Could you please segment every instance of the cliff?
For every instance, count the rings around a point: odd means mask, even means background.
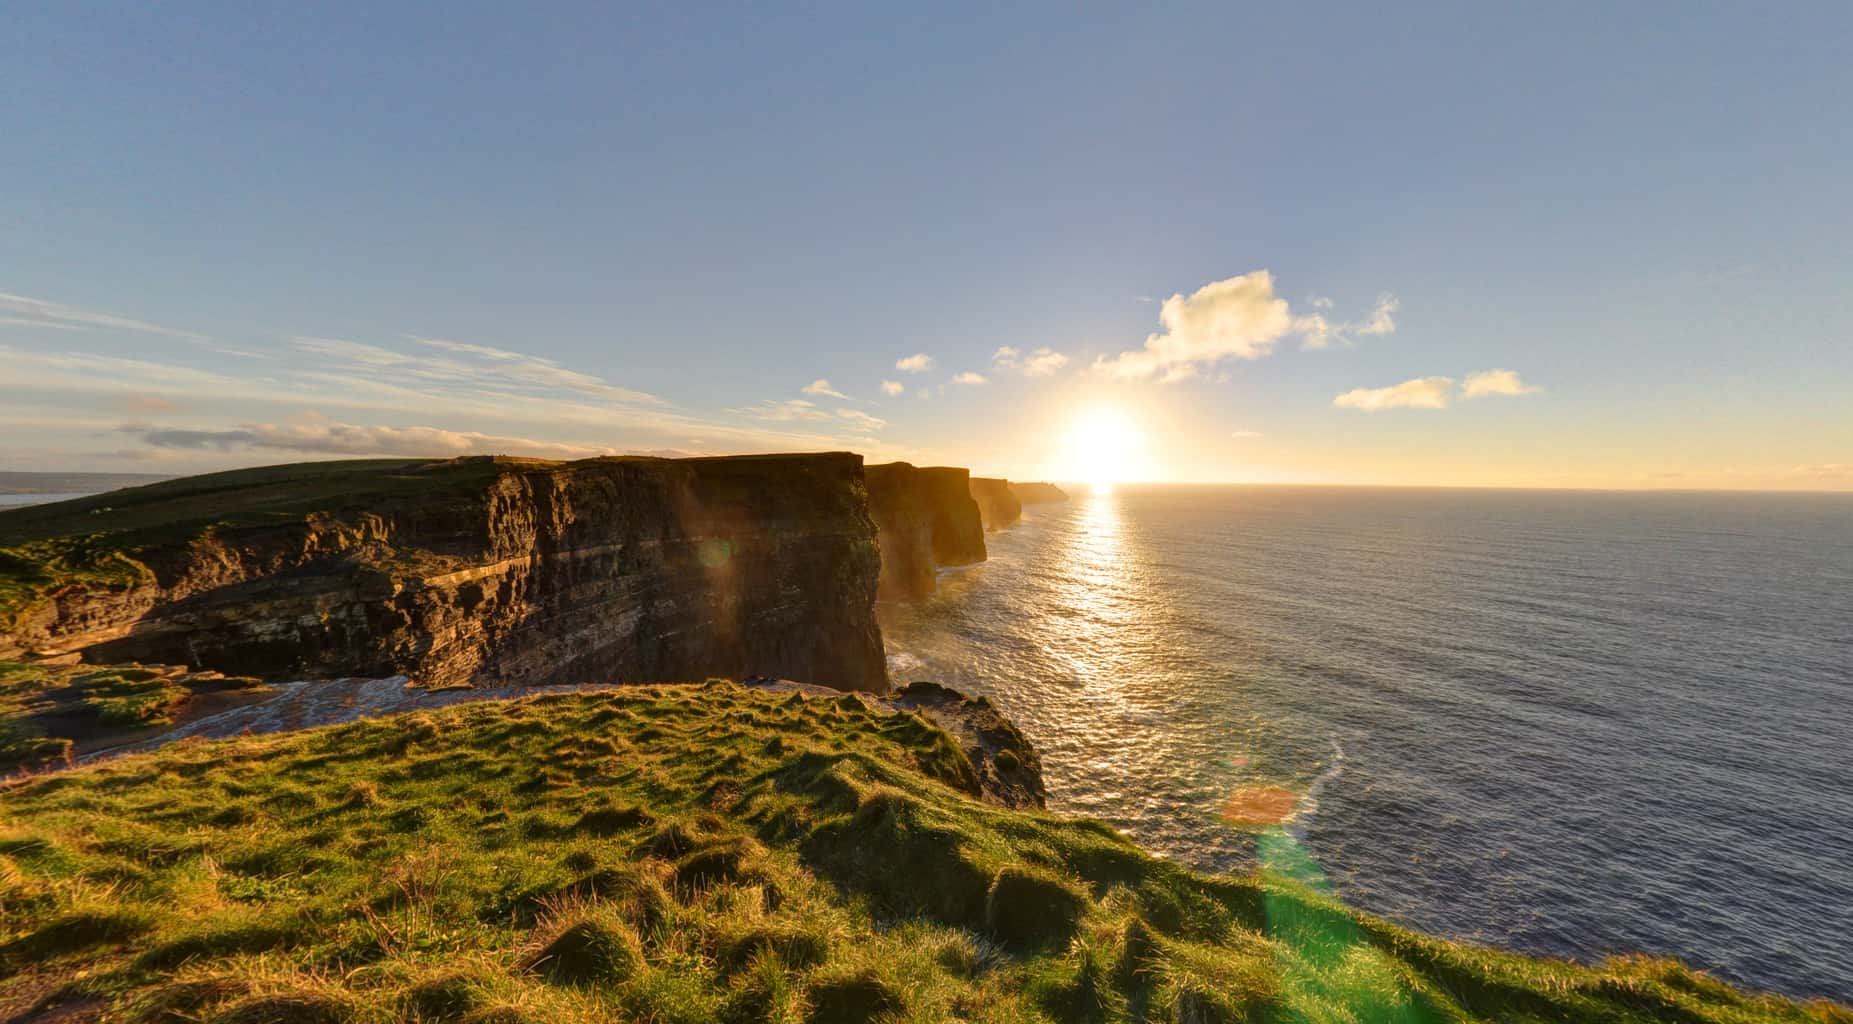
[[[1054,484],[1043,482],[1013,482],[1008,486],[1022,505],[1057,503],[1068,501],[1068,495]]]
[[[864,494],[860,456],[833,453],[703,459],[604,458],[565,463],[489,458],[436,461],[370,460],[281,466],[188,478],[73,501],[0,513],[0,657],[75,655],[86,661],[175,663],[264,678],[410,675],[424,684],[672,681],[720,675],[792,677],[845,689],[886,690],[884,658],[873,606],[880,562]]]
[[[1008,481],[1000,478],[970,477],[969,490],[980,511],[983,528],[987,530],[1001,529],[1015,523],[1021,516],[1021,504]]]
[[[983,524],[977,503],[971,496],[967,469],[944,467],[917,468],[906,462],[869,466],[865,471],[869,512],[876,525],[880,551],[880,595],[885,598],[916,598],[935,591],[934,573],[937,566],[970,564],[986,559]]]

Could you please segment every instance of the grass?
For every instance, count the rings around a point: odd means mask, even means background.
[[[578,1022],[583,1021],[1505,1021],[1852,1022],[1847,1010],[1745,994],[1670,961],[1630,958],[1588,967],[1440,942],[1356,913],[1275,871],[1241,879],[1201,875],[1146,855],[1102,824],[997,808],[972,799],[971,766],[941,732],[913,715],[876,715],[858,702],[771,694],[719,682],[477,704],[296,733],[191,743],[13,783],[0,800],[0,1010],[84,1006],[122,1021]]]
[[[253,530],[302,529],[313,521],[320,529],[362,528],[365,518],[412,506],[431,511],[478,493],[504,470],[530,464],[523,460],[481,459],[450,461],[373,459],[282,465],[181,478],[67,501],[0,511],[0,633],[12,628],[61,590],[74,587],[116,593],[156,583],[170,567],[163,563],[185,555],[190,546]]]
[[[258,680],[245,677],[225,677],[217,673],[190,673],[177,668],[150,668],[139,666],[63,666],[0,660],[0,775],[22,768],[39,768],[70,763],[80,744],[102,740],[131,738],[139,731],[171,724],[185,706],[199,694],[258,688]]]

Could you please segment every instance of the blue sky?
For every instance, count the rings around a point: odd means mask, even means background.
[[[1853,7],[1734,5],[1327,6],[965,7],[668,8],[327,5],[46,5],[7,12],[0,58],[0,468],[183,471],[346,454],[518,450],[562,456],[608,450],[722,451],[838,447],[1019,476],[1080,474],[1069,425],[1110,407],[1133,435],[1122,473],[1168,479],[1853,489]],[[908,374],[895,363],[919,353],[933,368]]]

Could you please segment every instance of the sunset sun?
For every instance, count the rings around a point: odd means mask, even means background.
[[[1090,483],[1097,492],[1110,489],[1113,484],[1147,477],[1143,446],[1143,436],[1136,423],[1119,410],[1111,407],[1097,407],[1084,410],[1072,420],[1063,440],[1061,459],[1064,477]]]

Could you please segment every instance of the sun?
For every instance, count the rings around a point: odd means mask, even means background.
[[[1114,484],[1142,478],[1146,475],[1143,448],[1143,436],[1137,425],[1120,410],[1110,407],[1095,407],[1083,411],[1072,421],[1063,441],[1061,460],[1063,478],[1088,481],[1097,492],[1109,490]]]

